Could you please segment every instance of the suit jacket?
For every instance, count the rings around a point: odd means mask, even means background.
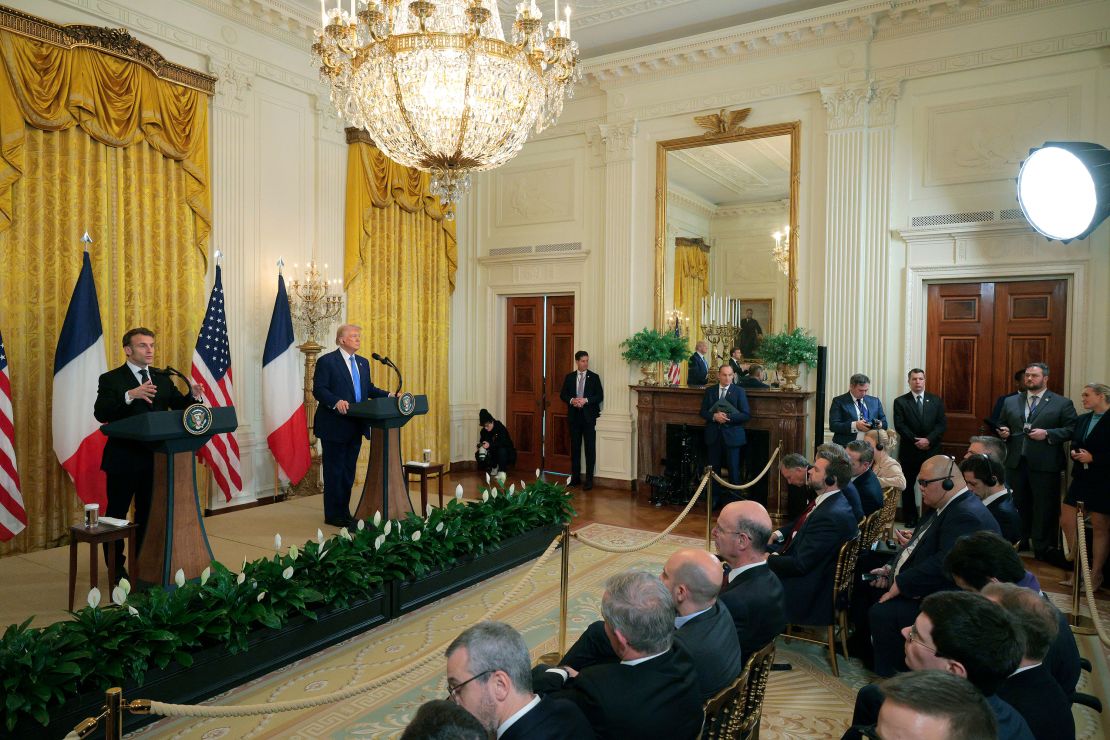
[[[688,367],[687,386],[693,386],[706,385],[708,378],[708,365],[707,361],[695,352],[690,357],[688,361]]]
[[[936,395],[926,391],[923,395],[922,412],[918,413],[918,408],[912,393],[907,393],[896,398],[893,405],[894,427],[900,438],[898,457],[901,462],[910,461],[921,462],[939,453],[941,439],[947,428],[945,409],[943,399]],[[926,437],[930,445],[926,450],[919,450],[915,445],[916,437]]]
[[[862,520],[865,516],[860,493],[853,482],[850,481],[841,491],[844,495],[855,517],[857,522]]]
[[[856,438],[856,433],[851,430],[852,423],[858,420],[858,414],[854,399],[849,392],[832,398],[829,413],[829,428],[834,433],[832,442],[843,446]],[[878,420],[883,428],[890,428],[880,400],[876,397],[868,395],[862,399],[866,412],[866,420]]]
[[[880,509],[883,504],[883,491],[877,477],[870,467],[865,472],[856,478],[852,482],[859,495],[862,510],[864,517]]]
[[[181,393],[169,376],[153,373],[148,373],[156,388],[156,395],[151,403],[138,398],[129,404],[125,403],[125,392],[139,386],[140,382],[126,363],[99,376],[97,396],[94,405],[94,417],[102,423],[112,422],[153,411],[164,411],[174,409],[183,409],[196,402],[194,398]],[[107,473],[125,473],[138,468],[145,471],[153,471],[153,453],[141,443],[115,438],[108,438],[103,451],[101,469]]]
[[[1072,438],[1077,416],[1073,403],[1067,398],[1046,390],[1033,414],[1028,421],[1035,428],[1045,429],[1049,436],[1043,441],[1032,440],[1023,431],[1028,394],[1024,392],[1005,398],[1000,416],[1001,424],[1009,428],[1010,435],[1006,442],[1007,446],[1006,469],[1016,469],[1023,455],[1032,471],[1057,472],[1063,469],[1065,460],[1063,444]]]
[[[782,632],[787,623],[785,599],[781,580],[768,567],[761,565],[745,570],[730,581],[722,590],[718,599],[731,613],[739,641],[742,655],[745,660],[773,640]]]
[[[741,363],[736,361],[734,358],[730,358],[728,362],[729,366],[731,366],[737,379],[748,376],[749,370],[741,367]]]
[[[767,384],[749,375],[745,375],[738,378],[735,382],[738,385],[745,388],[766,389],[771,387]]]
[[[946,574],[943,563],[946,556],[959,537],[984,529],[1000,535],[1000,529],[994,518],[976,495],[965,489],[953,499],[940,512],[932,511],[918,526],[915,536],[919,541],[903,566],[896,579],[901,594],[907,598],[920,599],[932,593],[955,588],[954,584]],[[892,568],[901,555],[901,549],[892,561]]]
[[[675,631],[674,639],[677,647],[686,653],[694,667],[701,698],[705,702],[732,683],[741,674],[743,667],[740,645],[731,612],[716,600],[710,609],[692,618]]]
[[[1007,541],[1015,544],[1020,541],[1022,528],[1020,514],[1013,502],[1012,494],[1007,493],[988,504],[987,508],[998,524],[1002,535]]]
[[[770,557],[767,566],[780,578],[785,595],[787,618],[792,625],[831,625],[833,618],[833,607],[831,593],[840,546],[858,534],[858,522],[843,494],[838,491],[825,500],[811,512],[782,554]],[[788,534],[795,525],[793,521],[780,530]]]
[[[670,740],[695,739],[700,732],[703,719],[702,703],[693,666],[683,652],[673,647],[665,653],[633,666],[617,663],[592,665],[564,682],[559,674],[549,671],[533,672],[533,688],[537,693],[571,701],[581,709],[599,739],[624,740],[628,738]]]
[[[704,439],[708,445],[722,444],[727,447],[738,447],[746,444],[746,434],[743,426],[751,417],[750,409],[745,391],[735,384],[730,384],[725,393],[725,398],[738,412],[729,415],[727,423],[719,424],[713,420],[713,414],[709,411],[720,398],[719,385],[715,385],[705,388],[700,414],[706,422]]]
[[[1044,665],[1041,664],[1012,675],[1006,679],[997,691],[997,696],[1009,704],[1023,717],[1037,740],[1074,740],[1076,731],[1071,710],[1071,701]]]
[[[1075,638],[1070,628],[1067,616],[1052,604],[1051,600],[1042,591],[1042,595],[1051,606],[1056,616],[1058,631],[1057,636],[1043,662],[1063,691],[1065,695],[1070,697],[1075,691],[1081,672],[1081,661]]]
[[[1105,499],[1107,495],[1107,482],[1110,478],[1110,414],[1104,415],[1086,437],[1083,437],[1094,412],[1079,417],[1074,426],[1071,446],[1072,450],[1084,449],[1092,453],[1092,462],[1088,464],[1073,462],[1071,492],[1073,496],[1078,494],[1077,500]]]
[[[581,738],[591,740],[596,737],[592,728],[580,709],[570,701],[548,697],[542,697],[539,703],[510,726],[501,736],[501,740],[577,740]]]
[[[568,405],[568,423],[572,425],[593,425],[600,414],[600,408],[604,398],[603,389],[599,374],[587,369],[584,384],[584,395],[588,403],[580,409],[570,405],[570,400],[577,396],[577,371],[569,372],[565,377],[559,397]]]
[[[341,400],[345,400],[350,404],[355,404],[355,390],[350,370],[340,350],[336,349],[319,357],[315,369],[313,385],[313,395],[319,402],[314,419],[314,432],[318,439],[337,442],[349,442],[361,435],[369,435],[369,425],[367,420],[347,416],[334,410],[335,405]],[[362,400],[387,396],[388,392],[377,387],[372,383],[369,363],[363,356],[355,355],[361,388]]]

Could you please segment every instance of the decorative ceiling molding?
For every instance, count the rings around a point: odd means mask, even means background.
[[[158,51],[134,38],[125,28],[112,28],[89,25],[61,25],[39,17],[0,5],[0,27],[14,33],[64,48],[86,47],[136,63],[148,69],[158,78],[211,95],[215,93],[217,77],[166,60]]]
[[[789,207],[789,198],[775,201],[729,205],[723,204],[717,208],[714,216],[718,218],[726,218],[747,217],[759,215],[788,215]]]
[[[695,214],[709,218],[713,217],[717,211],[717,206],[684,188],[668,183],[667,194],[668,204],[672,204],[685,209]]]
[[[1073,4],[1084,4],[1089,0],[997,0],[989,4],[972,0],[857,0],[833,6],[832,10],[821,8],[625,52],[585,60],[582,66],[584,77],[608,89],[623,84],[653,80],[680,73],[795,51],[867,39],[883,40],[930,32],[1013,14]]]

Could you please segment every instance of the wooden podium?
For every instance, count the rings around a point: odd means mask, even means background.
[[[399,407],[399,397],[385,397],[367,400],[349,406],[347,416],[367,419],[371,427],[371,450],[363,492],[355,512],[356,519],[369,519],[379,510],[384,519],[398,519],[408,512],[413,511],[402,464],[400,437],[400,429],[413,418],[428,413],[428,404],[426,395],[412,396],[414,407],[410,414],[403,414]]]
[[[139,583],[173,588],[176,571],[182,569],[187,579],[198,578],[213,558],[204,527],[202,511],[197,492],[194,460],[195,454],[213,435],[233,431],[238,427],[234,407],[212,408],[212,425],[200,435],[186,431],[183,411],[168,411],[144,413],[102,426],[100,431],[107,436],[140,442],[154,452],[154,469],[150,517],[136,563],[131,565],[133,578]]]

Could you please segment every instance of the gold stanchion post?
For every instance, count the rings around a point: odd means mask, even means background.
[[[106,703],[105,736],[106,740],[123,740],[123,725],[122,688],[114,687],[106,690]]]
[[[560,597],[559,638],[559,656],[566,655],[566,648],[569,589],[569,563],[570,533],[570,524],[564,527],[562,538]]]
[[[712,552],[712,538],[711,534],[713,509],[712,495],[713,479],[709,477],[703,490],[703,494],[705,497],[707,518],[706,523],[706,550]],[[707,466],[704,473],[708,476],[712,470],[712,466]]]
[[[1080,601],[1084,581],[1084,577],[1078,543],[1078,537],[1085,537],[1085,502],[1079,501],[1076,505],[1076,540],[1073,554],[1072,607],[1069,617],[1069,624],[1073,633],[1087,635],[1095,635],[1096,631],[1093,620],[1088,616],[1081,613]]]

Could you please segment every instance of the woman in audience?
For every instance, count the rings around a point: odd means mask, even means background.
[[[1110,478],[1110,421],[1104,417],[1110,406],[1110,386],[1100,383],[1090,383],[1085,386],[1082,395],[1082,406],[1089,412],[1079,417],[1074,427],[1070,455],[1073,462],[1071,484],[1062,506],[1060,522],[1071,554],[1075,556],[1077,524],[1076,520],[1077,502],[1082,501],[1089,515],[1093,538],[1093,546],[1089,561],[1093,589],[1101,588],[1103,580],[1103,567],[1110,549],[1110,487],[1107,483]],[[1061,585],[1072,585],[1070,578]]]
[[[875,451],[872,469],[883,488],[893,487],[899,491],[906,489],[907,482],[900,464],[891,454],[889,446],[890,441],[888,432],[883,429],[873,429],[865,434],[865,439],[870,441]]]

